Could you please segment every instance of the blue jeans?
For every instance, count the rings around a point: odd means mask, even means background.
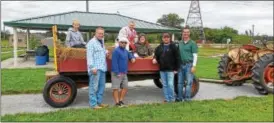
[[[191,99],[191,95],[193,79],[193,75],[191,71],[192,65],[192,63],[188,63],[190,64],[181,65],[179,70],[178,73],[178,94],[176,98],[176,100],[182,101],[183,100],[190,101]],[[184,89],[182,88],[184,88],[184,84],[186,84],[185,92],[186,93],[183,93]],[[186,83],[185,82],[186,80]],[[184,95],[186,96],[183,96]]]
[[[174,97],[175,99],[174,94],[174,72],[166,72],[160,71],[160,75],[162,82],[163,86],[163,90],[164,96],[166,101],[169,102],[174,101]]]
[[[105,88],[106,74],[106,73],[100,70],[97,70],[97,74],[95,75],[91,73],[87,73],[89,74],[89,103],[91,107],[93,107],[97,106],[97,105],[102,103],[103,96]]]

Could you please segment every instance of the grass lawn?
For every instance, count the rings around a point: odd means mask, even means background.
[[[13,57],[13,52],[9,53],[6,53],[2,54],[1,52],[1,61],[4,61],[5,60]],[[25,51],[18,51],[17,54],[18,56],[25,53]]]
[[[1,72],[2,75],[1,76],[2,79],[1,84],[1,90],[2,94],[8,94],[27,93],[41,93],[43,89],[45,82],[45,73],[47,69],[2,69]]]
[[[2,40],[1,38],[1,47],[9,47],[9,41],[7,40]]]
[[[264,121],[273,122],[273,95],[262,97],[238,97],[232,100],[221,100],[223,99],[214,100],[194,101],[190,103],[185,103],[155,104],[148,104],[133,106],[126,108],[108,108],[100,110],[94,110],[86,108],[82,109],[67,109],[61,110],[54,112],[43,113],[39,114],[31,113],[26,113],[11,115],[6,115],[2,117],[2,121],[6,121],[21,122],[25,121],[46,122],[52,121],[57,122],[71,122],[80,121],[84,122],[93,121],[128,121],[126,122],[140,121],[147,122],[152,121],[156,122],[163,121],[161,122],[174,121],[213,121],[217,122],[228,121]]]
[[[1,51],[2,52],[13,52],[13,47],[5,47],[3,48],[2,46]],[[17,51],[18,50],[25,50],[27,48],[22,47],[18,47]]]
[[[211,56],[215,55],[224,54],[228,52],[226,48],[221,48],[223,49],[219,48],[199,48],[198,51],[198,56]]]
[[[220,58],[214,58],[202,57],[198,57],[198,60],[196,68],[196,73],[195,75],[200,78],[217,79],[219,79],[217,67],[218,67],[218,65]]]

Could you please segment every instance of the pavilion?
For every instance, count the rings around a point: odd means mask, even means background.
[[[75,19],[79,20],[79,21],[81,25],[80,31],[85,32],[91,32],[95,30],[96,27],[101,26],[105,29],[106,32],[114,32],[118,33],[121,28],[127,25],[130,20],[131,20],[135,21],[136,25],[136,30],[137,32],[148,33],[156,33],[169,32],[171,33],[180,32],[180,29],[161,25],[130,17],[114,13],[102,13],[88,12],[74,11],[70,11],[72,12],[68,12],[55,14],[29,18],[4,22],[4,26],[12,27],[14,33],[13,37],[14,43],[13,41],[14,57],[14,66],[17,66],[17,46],[18,40],[17,33],[17,29],[22,29],[27,30],[27,50],[29,50],[29,36],[30,30],[51,30],[51,29],[53,25],[57,25],[59,31],[67,31],[70,26],[71,28],[72,22]],[[174,40],[174,33],[172,36],[172,40]]]

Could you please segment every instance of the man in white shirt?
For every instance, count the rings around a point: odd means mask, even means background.
[[[116,41],[115,46],[116,47],[120,46],[119,45],[119,43],[117,41],[118,40],[121,38],[127,38],[129,42],[127,44],[126,49],[129,50],[133,51],[134,53],[135,49],[135,45],[134,45],[137,34],[135,30],[135,22],[133,21],[131,21],[127,24],[129,25],[122,28],[121,29],[119,32],[117,39],[118,38]]]

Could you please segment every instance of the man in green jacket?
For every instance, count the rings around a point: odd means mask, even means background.
[[[182,29],[182,41],[179,42],[179,49],[181,60],[181,64],[178,73],[178,94],[176,98],[176,101],[190,101],[191,99],[191,94],[193,79],[194,75],[193,75],[196,69],[197,57],[198,49],[197,45],[194,41],[190,39],[190,30],[187,25],[186,27]],[[183,89],[185,83],[186,84],[185,93],[183,93]],[[183,82],[186,81],[186,83]]]

